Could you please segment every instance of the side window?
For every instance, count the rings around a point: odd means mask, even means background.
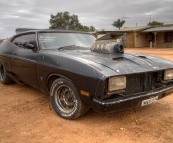
[[[172,33],[170,32],[166,32],[165,35],[165,42],[172,42]]]
[[[26,43],[32,44],[36,46],[36,34],[26,34],[28,35],[23,35],[22,38],[21,47],[26,48]]]
[[[21,46],[22,36],[20,36],[16,37],[15,39],[13,39],[12,43],[17,46],[20,47]]]

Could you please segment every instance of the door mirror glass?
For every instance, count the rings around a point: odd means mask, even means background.
[[[33,44],[26,43],[26,48],[29,49],[34,49],[35,47],[35,45]]]

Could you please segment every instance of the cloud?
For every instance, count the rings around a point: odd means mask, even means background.
[[[0,3],[1,8],[0,9],[1,16],[0,19],[0,39],[10,37],[15,33],[15,29],[20,27],[21,28],[38,28],[42,29],[47,28],[51,25],[49,25],[50,14],[54,14],[54,15],[58,12],[62,12],[67,11],[78,16],[80,23],[88,26],[93,25],[97,29],[118,29],[110,25],[119,18],[126,17],[126,22],[123,27],[127,27],[136,26],[136,22],[140,26],[145,26],[150,21],[150,17],[145,14],[147,13],[151,14],[151,20],[163,22],[166,24],[170,24],[173,23],[172,9],[173,1],[171,0],[164,0],[160,1],[156,0],[132,0],[134,1],[126,0],[90,0],[86,1],[76,0],[71,1],[69,0],[51,0],[47,1],[39,0],[32,0],[28,1],[18,0],[11,0],[10,2],[5,0],[1,0]]]

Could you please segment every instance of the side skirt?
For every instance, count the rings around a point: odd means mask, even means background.
[[[15,82],[21,85],[25,84],[12,75],[8,73],[7,74],[9,78],[10,78]]]

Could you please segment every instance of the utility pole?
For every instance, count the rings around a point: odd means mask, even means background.
[[[122,20],[127,19],[130,17],[126,17],[124,13],[124,12],[123,10],[123,14],[122,18],[121,16]]]
[[[121,16],[122,20],[125,19],[130,18],[128,17],[123,16],[122,18]]]
[[[151,22],[151,14],[147,14],[145,15],[150,16],[150,24]]]

